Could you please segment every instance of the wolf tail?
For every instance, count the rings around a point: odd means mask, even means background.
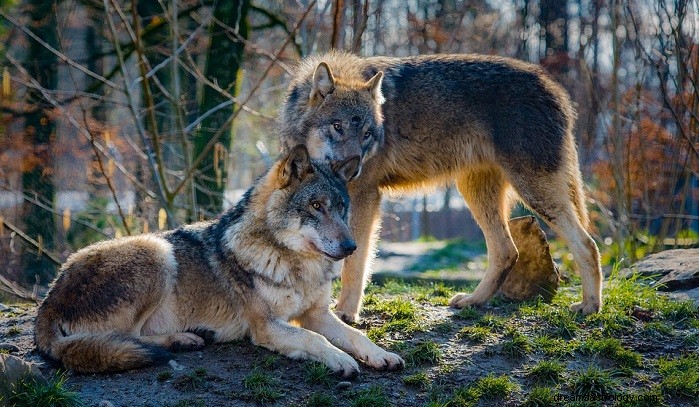
[[[116,332],[65,334],[60,328],[56,320],[49,320],[40,314],[37,318],[37,322],[35,330],[35,340],[39,354],[49,361],[55,364],[61,364],[67,368],[78,373],[103,373],[124,371],[167,362],[173,355],[164,347],[145,343],[124,333]]]

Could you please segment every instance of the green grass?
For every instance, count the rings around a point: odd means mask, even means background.
[[[311,394],[305,402],[305,406],[312,407],[332,407],[335,403],[335,398],[330,394],[326,392],[316,392]]]
[[[429,385],[430,381],[425,371],[421,371],[407,376],[405,376],[401,379],[406,386],[416,388],[425,388]]]
[[[553,384],[557,383],[561,380],[566,369],[562,363],[556,360],[543,360],[535,365],[531,366],[526,369],[526,375],[533,383],[540,384]]]
[[[490,339],[496,337],[493,333],[490,328],[486,327],[476,326],[465,326],[458,332],[457,337],[478,343],[483,343]]]
[[[411,367],[424,365],[435,364],[439,363],[442,358],[442,353],[438,343],[432,341],[420,341],[414,346],[403,356],[407,366]]]
[[[510,357],[515,358],[520,358],[526,355],[531,353],[533,349],[531,342],[528,337],[521,333],[516,331],[512,331],[509,339],[506,340],[502,343],[501,348],[502,353]]]
[[[507,319],[503,317],[496,316],[489,313],[484,315],[476,321],[476,324],[478,326],[491,328],[490,329],[495,332],[501,332],[505,328]]]
[[[16,336],[21,334],[22,332],[22,330],[18,327],[13,327],[9,328],[6,334],[8,335],[6,336]]]
[[[66,375],[58,375],[44,382],[32,377],[27,377],[20,379],[10,393],[7,401],[9,406],[26,407],[43,407],[47,406],[58,407],[77,407],[83,405],[78,394],[66,387]]]
[[[487,376],[478,379],[473,386],[481,397],[489,400],[502,399],[506,398],[519,389],[519,387],[511,378],[506,375],[496,376],[492,373]]]
[[[545,355],[551,357],[561,358],[566,357],[573,356],[578,346],[578,342],[574,340],[567,340],[559,338],[553,338],[545,334],[534,337],[533,341],[534,347]]]
[[[166,381],[172,378],[173,376],[171,372],[169,371],[160,371],[156,376],[157,381],[162,382]]]
[[[554,398],[555,393],[553,388],[547,387],[534,387],[529,393],[523,405],[525,407],[547,407],[556,405]]]
[[[317,362],[310,362],[305,364],[305,378],[307,383],[316,385],[329,385],[332,381],[331,377],[332,373],[328,367],[321,363]]]
[[[377,314],[385,321],[381,326],[370,328],[366,335],[373,341],[379,341],[385,338],[388,333],[392,332],[396,332],[402,335],[408,335],[424,329],[420,324],[420,320],[416,303],[405,297],[399,297],[388,299],[382,299],[373,294],[365,296],[365,312]]]
[[[357,391],[353,394],[350,406],[355,407],[384,407],[390,404],[388,398],[385,394],[384,389],[378,385],[373,385],[368,388]]]
[[[272,376],[257,369],[254,369],[250,374],[243,379],[244,388],[250,391],[250,395],[251,399],[259,403],[270,402],[280,399],[284,394],[280,389],[280,386]]]
[[[695,398],[699,397],[699,356],[695,353],[681,356],[672,359],[668,358],[660,358],[657,363],[658,371],[661,377],[661,381],[660,385],[662,393],[672,397],[687,398]]]
[[[569,387],[572,394],[577,395],[589,395],[594,396],[607,394],[615,392],[619,387],[618,381],[612,377],[609,371],[603,370],[595,366],[589,366],[587,369],[573,372],[569,381]]]
[[[599,339],[589,338],[581,344],[581,351],[605,357],[617,363],[620,368],[638,368],[642,367],[642,356],[640,353],[624,348],[620,341],[614,338],[607,338]]]
[[[462,319],[469,320],[477,320],[481,315],[479,311],[476,308],[472,307],[463,307],[456,315],[456,316]]]

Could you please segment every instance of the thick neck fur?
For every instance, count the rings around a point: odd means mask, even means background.
[[[235,260],[248,274],[271,284],[287,286],[297,286],[301,283],[318,285],[333,277],[334,266],[332,261],[321,254],[300,252],[292,250],[283,243],[284,233],[291,233],[275,227],[269,218],[274,202],[273,192],[277,189],[273,178],[274,168],[266,176],[259,181],[233,211],[219,220],[221,231],[217,236],[218,242],[224,253],[223,264]]]

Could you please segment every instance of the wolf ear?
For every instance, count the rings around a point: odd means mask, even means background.
[[[372,78],[367,81],[365,85],[367,89],[371,92],[372,96],[377,102],[379,104],[383,104],[384,98],[381,90],[383,78],[384,75],[382,71],[377,72]]]
[[[309,96],[312,101],[318,96],[324,98],[335,90],[335,80],[327,63],[321,62],[316,68],[313,77],[313,87]]]
[[[359,156],[356,156],[335,164],[332,167],[333,172],[339,176],[344,182],[348,182],[354,178],[359,174],[359,170],[361,159]]]
[[[307,175],[313,173],[313,169],[311,165],[309,154],[306,147],[303,145],[298,145],[291,150],[291,152],[284,158],[278,174],[278,178],[281,184],[281,188],[284,188],[291,184],[293,180],[302,180]]]

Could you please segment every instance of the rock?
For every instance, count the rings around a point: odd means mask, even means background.
[[[34,364],[27,362],[20,358],[12,355],[0,354],[0,392],[1,400],[8,400],[11,392],[15,386],[21,379],[30,378],[40,382],[45,382],[45,379],[39,370]]]
[[[102,400],[96,405],[99,407],[114,407],[114,404],[111,402],[107,400]]]
[[[557,291],[560,280],[560,273],[551,256],[545,234],[533,216],[526,216],[509,220],[509,227],[515,244],[519,252],[519,257],[513,269],[509,274],[500,288],[500,292],[509,299],[521,301],[531,299],[541,295],[545,301],[550,301]]]
[[[170,360],[168,363],[171,368],[176,371],[183,371],[185,367],[182,365],[181,365],[174,360]]]
[[[690,290],[683,290],[670,293],[668,294],[672,297],[681,300],[686,300],[693,301],[696,306],[699,307],[699,288],[695,288]]]
[[[689,290],[699,287],[699,249],[679,249],[669,250],[653,254],[638,262],[629,270],[625,271],[627,275],[634,270],[642,276],[655,276],[660,290],[666,291]]]
[[[0,303],[0,312],[3,312],[11,310],[12,309],[4,304]]]
[[[347,381],[341,381],[337,384],[336,388],[339,390],[346,390],[350,388],[352,384],[351,382]]]

